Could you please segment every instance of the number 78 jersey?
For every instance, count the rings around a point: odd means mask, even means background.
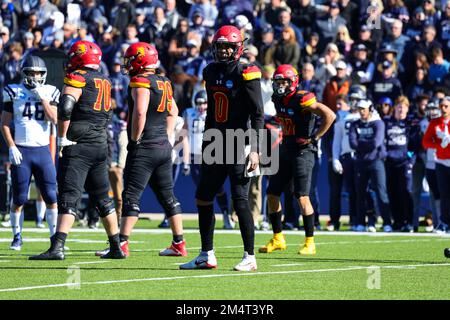
[[[3,92],[3,98],[4,110],[13,114],[14,130],[14,140],[16,145],[30,147],[34,147],[45,146],[49,144],[49,140],[51,124],[45,117],[44,108],[40,98],[23,84],[12,84],[5,86]],[[45,97],[51,104],[56,105],[59,101],[60,91],[54,86],[47,84],[43,86],[43,90]]]

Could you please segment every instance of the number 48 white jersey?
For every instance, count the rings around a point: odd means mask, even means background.
[[[187,108],[183,116],[187,125],[189,137],[191,154],[200,155],[202,154],[202,145],[204,130],[205,130],[206,112],[202,114],[194,108]]]
[[[4,87],[3,96],[4,110],[13,113],[14,129],[14,140],[16,145],[23,146],[34,147],[45,146],[49,144],[49,140],[51,124],[45,117],[44,109],[40,98],[23,84],[11,84]],[[50,103],[54,104],[59,102],[60,91],[54,86],[46,84],[43,91],[46,97]]]

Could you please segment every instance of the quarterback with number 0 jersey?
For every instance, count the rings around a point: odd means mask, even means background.
[[[256,130],[256,137],[250,139],[251,151],[248,157],[249,171],[256,170],[259,164],[258,143],[257,133],[264,127],[264,117],[261,87],[261,72],[258,67],[251,64],[242,64],[239,60],[244,50],[244,44],[240,31],[233,26],[223,26],[215,33],[212,44],[212,51],[215,61],[209,64],[203,71],[208,105],[205,126],[205,130],[216,129],[222,133],[224,151],[229,150],[225,147],[234,144],[234,139],[227,140],[227,132],[239,129],[246,131],[250,128]],[[251,271],[257,269],[256,261],[254,253],[254,224],[248,203],[249,179],[245,173],[247,169],[245,164],[239,164],[234,158],[232,164],[222,158],[209,165],[206,161],[207,154],[203,154],[204,160],[201,169],[201,175],[196,194],[202,247],[200,255],[190,262],[180,266],[181,269],[215,268],[217,263],[213,248],[213,237],[215,222],[213,203],[214,198],[228,176],[230,179],[232,199],[238,216],[244,245],[244,256],[241,262],[234,267],[235,271]],[[244,154],[244,146],[233,147],[233,151],[238,158]],[[206,149],[208,143],[204,138],[202,150]]]

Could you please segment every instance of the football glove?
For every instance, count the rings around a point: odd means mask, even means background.
[[[61,157],[63,156],[62,153],[63,148],[69,146],[78,144],[76,142],[69,140],[65,137],[58,137],[57,140],[59,151],[59,157]]]
[[[20,165],[21,162],[23,158],[21,153],[16,146],[13,146],[9,148],[9,160],[12,164],[17,166]]]
[[[186,176],[190,175],[191,167],[190,169],[190,164],[186,164],[186,162],[183,166],[183,175]]]
[[[341,174],[343,173],[343,167],[341,163],[338,159],[333,159],[332,165],[333,167],[333,169],[336,173]]]

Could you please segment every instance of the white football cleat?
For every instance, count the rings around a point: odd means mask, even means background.
[[[205,251],[201,251],[199,255],[193,260],[187,263],[180,265],[179,268],[183,270],[196,269],[213,269],[217,268],[217,260],[216,258],[213,250],[206,252]]]
[[[234,270],[237,271],[256,271],[257,269],[257,267],[255,255],[249,255],[245,250],[244,255],[242,261],[234,267]]]

